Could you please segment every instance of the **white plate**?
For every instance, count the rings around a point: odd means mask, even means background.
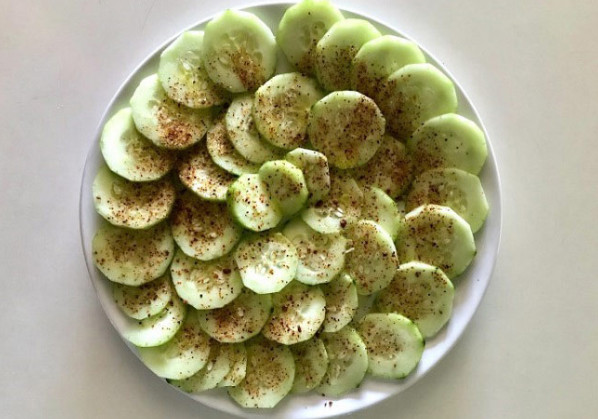
[[[453,346],[462,334],[477,308],[488,285],[498,252],[501,228],[501,207],[499,179],[495,157],[487,134],[489,157],[480,176],[490,205],[490,212],[485,225],[476,235],[478,254],[469,269],[457,280],[453,315],[449,323],[437,336],[427,341],[425,351],[417,369],[406,380],[396,381],[367,378],[358,389],[338,399],[324,398],[318,394],[296,395],[287,396],[276,408],[269,410],[243,410],[229,398],[223,389],[214,390],[200,395],[188,395],[194,399],[213,408],[243,417],[302,418],[322,418],[352,412],[369,406],[403,391],[425,375]],[[95,174],[103,161],[99,148],[99,139],[102,127],[108,118],[121,108],[128,105],[128,101],[139,81],[146,76],[157,71],[160,53],[173,38],[148,57],[126,80],[113,98],[100,123],[85,165],[81,187],[80,210],[80,221],[83,249],[88,270],[104,311],[120,335],[131,322],[118,308],[113,301],[109,283],[93,265],[91,253],[92,238],[101,220],[94,210],[92,195],[92,184]],[[458,113],[478,123],[483,129],[483,125],[473,106],[455,79],[432,55],[424,51],[429,62],[441,68],[455,83],[459,101]],[[242,10],[254,13],[274,30],[289,3],[280,3],[248,7]],[[343,10],[344,17],[356,17],[369,20],[384,34],[393,34],[408,37],[386,25],[357,13]],[[278,70],[285,70],[289,68],[281,53]],[[201,29],[210,19],[206,19],[189,29]],[[177,390],[165,383],[165,389]],[[326,404],[330,399],[334,402],[331,407]],[[136,352],[133,346],[127,343],[131,350]]]

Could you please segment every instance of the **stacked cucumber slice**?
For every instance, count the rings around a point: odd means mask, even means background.
[[[476,254],[475,233],[482,228],[489,209],[479,177],[487,155],[485,136],[475,123],[457,114],[456,90],[448,77],[430,63],[414,42],[382,33],[368,21],[347,18],[327,0],[304,0],[288,9],[275,33],[254,14],[227,9],[199,31],[186,31],[162,52],[157,73],[142,80],[132,96],[129,107],[116,112],[103,128],[100,146],[105,161],[93,184],[94,205],[103,221],[92,242],[93,259],[100,272],[112,283],[114,301],[129,321],[123,336],[138,348],[140,358],[154,373],[191,394],[224,386],[236,403],[248,408],[274,408],[287,394],[314,391],[327,397],[339,397],[359,386],[365,375],[401,380],[416,369],[428,339],[433,337],[450,321],[456,285],[451,282],[467,269]],[[296,71],[274,75],[279,47]]]

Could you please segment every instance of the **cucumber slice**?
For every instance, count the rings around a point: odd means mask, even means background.
[[[483,225],[489,210],[488,204],[480,181],[478,177],[462,170],[453,168],[428,170],[418,176],[414,182],[407,198],[406,209],[410,211],[424,204],[435,204],[450,207],[468,222],[473,233],[477,232]]]
[[[468,267],[476,253],[476,246],[472,232],[468,223],[450,208],[436,205],[423,205],[408,213],[405,217],[406,226],[404,239],[399,245],[399,258],[402,262],[419,261],[438,267],[451,279],[459,275]]]
[[[285,159],[293,164],[302,170],[309,194],[307,202],[314,203],[325,198],[330,193],[330,173],[327,159],[325,155],[316,151],[298,148],[286,154]]]
[[[224,203],[211,202],[203,200],[189,193],[182,193],[176,203],[171,220],[172,230],[174,239],[183,252],[189,256],[205,261],[216,259],[229,253],[240,239],[242,234],[242,228],[237,225],[230,216]]]
[[[93,182],[92,191],[94,198],[95,209],[101,216],[113,225],[135,229],[144,229],[155,225],[168,217],[175,200],[175,189],[171,182],[165,179],[142,183],[129,181],[111,172],[107,166],[103,166],[99,170]]]
[[[314,105],[311,111],[308,130],[308,134],[313,147],[326,155],[330,164],[341,169],[353,168],[364,164],[373,157],[381,143],[385,128],[385,120],[380,110],[374,101],[360,93],[352,91],[338,91],[329,94]]]
[[[277,49],[275,38],[268,26],[257,17],[251,13],[229,9],[216,16],[206,25],[203,46],[203,60],[206,71],[212,80],[229,91],[236,93],[254,90],[268,80],[275,70]]]
[[[263,137],[273,145],[286,149],[293,149],[300,146],[306,141],[309,112],[312,105],[324,96],[314,80],[299,73],[288,73],[276,75],[258,89],[255,94],[253,113],[255,123],[258,130]]]
[[[351,72],[351,83],[352,89],[356,90],[377,101],[384,89],[384,83],[387,77],[407,64],[425,63],[426,60],[424,55],[416,44],[403,38],[392,35],[385,35],[380,37],[370,40],[361,47],[353,60]]]
[[[391,281],[398,265],[396,248],[390,235],[378,224],[369,220],[361,220],[352,226],[348,232],[348,238],[352,241],[350,251],[346,257],[346,270],[355,281],[358,294],[368,295],[385,288]]]
[[[277,344],[264,339],[256,339],[247,344],[247,351],[248,359],[246,376],[238,386],[229,388],[228,393],[241,407],[252,408],[272,408],[286,396],[292,388],[295,374],[295,363],[291,352],[286,346]]]
[[[179,166],[179,178],[183,184],[201,198],[206,200],[215,201],[225,201],[228,189],[236,179],[236,177],[215,164],[211,158],[204,143],[197,147],[191,150],[184,156]]]
[[[324,342],[329,361],[328,367],[325,375],[321,383],[317,388],[317,392],[327,397],[333,397],[342,395],[357,387],[362,382],[368,367],[368,357],[366,347],[361,338],[354,328],[347,326],[337,332],[333,333],[324,333],[320,336]]]
[[[223,169],[233,174],[238,175],[253,173],[258,173],[259,165],[251,162],[246,159],[239,153],[235,149],[229,138],[224,121],[217,121],[207,133],[207,149],[214,163]]]
[[[316,337],[308,341],[289,346],[295,361],[295,376],[292,389],[292,393],[304,393],[313,389],[319,385],[327,371],[328,363],[328,356],[323,341]]]
[[[188,378],[181,380],[172,380],[168,382],[173,385],[188,393],[197,393],[215,388],[230,372],[231,365],[231,361],[229,357],[230,353],[223,347],[225,346],[211,339],[209,346],[209,354],[208,359],[204,367],[195,374]]]
[[[140,286],[162,276],[167,270],[173,257],[175,248],[173,238],[169,227],[165,222],[144,230],[132,230],[120,228],[107,224],[100,227],[93,238],[92,249],[94,262],[97,268],[111,281],[125,285]]]
[[[197,373],[207,363],[210,350],[210,337],[201,330],[197,321],[196,313],[188,313],[184,323],[171,340],[166,343],[159,346],[143,348],[138,348],[139,355],[144,364],[153,372],[160,377],[170,379],[185,379]]]
[[[343,273],[329,283],[321,286],[326,300],[326,316],[323,325],[324,332],[337,332],[351,322],[358,308],[358,296],[356,287],[352,279],[348,274]]]
[[[199,317],[199,321],[203,330],[213,338],[220,342],[227,343],[237,343],[245,341],[258,334],[261,330],[268,319],[272,306],[271,295],[257,294],[245,288],[237,298],[227,305],[221,308],[207,311],[200,312]]]
[[[236,344],[225,344],[221,345],[221,350],[226,351],[230,364],[230,369],[226,376],[218,383],[217,387],[229,387],[238,385],[242,381],[246,374],[247,360],[247,352],[244,343],[238,343]]]
[[[133,121],[131,110],[129,107],[122,109],[112,116],[104,126],[100,141],[100,148],[107,165],[112,171],[126,179],[137,182],[157,180],[169,172],[174,165],[176,157],[171,151],[159,148],[138,132]]]
[[[159,346],[171,340],[179,330],[185,318],[186,312],[186,305],[173,293],[172,298],[165,308],[159,313],[148,318],[130,323],[123,333],[123,337],[137,347],[150,347]]]
[[[351,71],[352,61],[359,50],[366,42],[381,36],[381,34],[372,24],[367,21],[359,19],[345,19],[337,22],[332,26],[318,42],[316,48],[315,70],[318,80],[323,87],[330,91],[337,90],[345,90],[350,89]]]
[[[435,67],[426,63],[421,64],[408,64],[390,75],[386,81],[384,94],[378,103],[388,122],[388,130],[402,140],[406,139],[420,126],[427,120],[435,116],[455,111],[457,107],[457,99],[454,86],[450,79]]]
[[[184,149],[198,142],[202,139],[211,123],[211,111],[207,109],[191,109],[179,104],[168,97],[161,85],[157,75],[153,74],[142,80],[130,100],[133,120],[137,129],[159,147],[170,149]]]
[[[174,286],[178,295],[188,304],[200,310],[220,308],[234,300],[241,292],[243,285],[232,256],[226,256],[210,261],[204,262],[188,256],[179,249],[176,253],[170,268]]]
[[[137,287],[130,286],[114,283],[112,291],[114,300],[121,310],[128,316],[134,319],[141,320],[155,315],[161,312],[172,298],[173,292],[170,276],[168,273],[150,282]]]
[[[390,236],[395,241],[398,237],[400,232],[404,227],[404,222],[403,215],[400,211],[396,203],[385,193],[380,189],[373,187],[371,188],[364,188],[364,206],[362,212],[362,217],[367,220],[372,220],[383,228]]]
[[[259,178],[266,184],[269,194],[272,198],[277,206],[285,217],[289,217],[302,209],[308,198],[308,191],[302,171],[290,162],[283,160],[277,160],[264,163],[259,170]]]
[[[233,100],[228,109],[225,116],[225,122],[229,138],[234,147],[243,157],[251,162],[260,164],[270,160],[279,158],[282,152],[266,141],[261,138],[255,124],[253,116],[253,107],[254,97],[250,94],[246,94],[237,97]]]
[[[381,144],[374,156],[364,165],[353,170],[352,173],[357,181],[362,187],[366,187],[370,186],[380,188],[387,194],[393,198],[397,198],[402,195],[411,183],[413,176],[413,160],[406,148],[402,143],[389,135],[385,134]]]
[[[209,77],[202,62],[203,39],[204,35],[203,31],[188,31],[183,33],[161,53],[159,63],[158,76],[163,88],[171,99],[190,108],[205,108],[222,104],[227,100],[226,91],[215,85]]]
[[[453,285],[446,275],[439,268],[416,261],[400,265],[390,285],[380,292],[376,299],[376,306],[378,310],[385,313],[394,312],[405,316],[415,323],[424,338],[432,337],[447,323],[451,316],[454,296],[454,289]]]
[[[324,199],[313,204],[304,210],[301,214],[302,219],[313,229],[321,233],[329,234],[341,232],[348,225],[359,218],[361,214],[363,203],[363,192],[356,182],[350,175],[345,172],[333,171],[330,176],[331,184],[329,195]]]
[[[297,250],[299,261],[296,275],[296,279],[301,282],[310,285],[325,283],[329,282],[338,275],[344,266],[345,260],[346,239],[341,234],[325,234],[319,233],[311,228],[301,218],[296,218],[285,226],[283,233],[291,242]]]
[[[259,294],[275,293],[284,288],[296,275],[299,258],[294,245],[282,234],[278,232],[270,232],[260,235],[256,234],[245,238],[239,245],[234,254],[235,260],[240,272],[243,283],[246,287]]]
[[[335,22],[345,19],[340,11],[328,0],[303,0],[287,9],[280,21],[276,37],[278,44],[286,56],[289,62],[303,74],[314,75],[315,55],[315,49],[318,42]]]
[[[282,212],[277,203],[273,201],[266,184],[260,178],[257,174],[246,174],[241,176],[233,183],[229,189],[227,198],[228,206],[233,218],[244,227],[250,230],[258,232],[267,230],[276,227],[281,220],[283,216]]]
[[[455,167],[477,175],[483,166],[488,154],[484,133],[475,123],[457,114],[450,113],[432,118],[427,121],[419,128],[413,134],[407,141],[407,146],[414,158],[416,172],[420,173],[429,169],[441,167]]]
[[[326,302],[322,290],[317,287],[311,287],[297,281],[293,281],[272,297],[273,311],[261,334],[269,339],[285,345],[290,345],[305,341],[313,337],[323,323],[325,316],[325,306]]]
[[[421,358],[425,345],[424,340],[416,325],[409,319],[399,314],[393,313],[370,313],[360,323],[358,329],[367,348],[368,362],[368,372],[375,376],[390,378],[404,378],[415,369]]]

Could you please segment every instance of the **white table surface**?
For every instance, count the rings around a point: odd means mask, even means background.
[[[367,13],[406,32],[444,62],[470,95],[485,122],[497,154],[502,179],[504,203],[503,240],[496,271],[478,313],[456,348],[426,377],[409,390],[354,417],[447,418],[598,418],[598,257],[598,103],[598,2],[561,0],[533,1],[354,0],[338,2],[344,7]],[[0,337],[0,418],[221,418],[226,416],[204,407],[167,388],[137,361],[106,320],[87,276],[80,245],[78,221],[79,184],[84,160],[103,110],[120,83],[146,55],[179,30],[226,7],[244,3],[226,0],[216,2],[151,0],[44,1],[0,1],[0,234]]]

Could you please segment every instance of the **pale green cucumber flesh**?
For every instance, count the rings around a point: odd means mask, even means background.
[[[266,294],[257,294],[246,288],[244,288],[239,296],[230,303],[221,308],[211,310],[201,311],[198,318],[202,329],[214,339],[220,342],[227,343],[237,343],[245,341],[258,334],[261,330],[268,319],[271,311],[272,305],[271,296]]]
[[[401,314],[414,322],[425,339],[434,336],[449,320],[452,312],[454,293],[454,288],[451,282],[439,268],[420,262],[411,262],[400,265],[391,283],[376,296],[376,309],[382,312],[393,312]]]
[[[469,223],[473,233],[477,232],[483,225],[489,210],[489,206],[487,201],[479,177],[459,169],[451,168],[444,169],[440,168],[427,171],[418,176],[412,186],[406,201],[406,210],[410,211],[424,204],[434,204],[450,207]]]
[[[189,192],[180,195],[175,205],[171,219],[172,231],[175,241],[182,251],[189,256],[205,261],[215,259],[228,254],[240,239],[242,234],[242,228],[235,223],[229,214],[225,203],[213,202],[202,200]]]
[[[305,341],[313,337],[323,323],[325,316],[325,306],[326,302],[322,290],[317,287],[311,287],[297,281],[293,281],[272,297],[273,311],[261,334],[269,339],[285,345],[290,345]]]
[[[135,229],[144,229],[155,225],[167,218],[174,204],[176,192],[174,187],[168,179],[162,179],[151,182],[131,182],[110,171],[107,166],[103,166],[98,172],[93,182],[92,189],[96,211],[105,219],[113,225]]]
[[[137,182],[157,180],[169,172],[175,163],[176,155],[171,151],[157,147],[149,140],[136,130],[130,107],[122,109],[112,116],[104,126],[100,140],[100,148],[107,165],[112,171],[126,179]]]
[[[375,376],[390,378],[404,378],[415,369],[421,358],[424,348],[424,340],[417,327],[411,320],[399,314],[393,313],[370,313],[359,323],[358,330],[367,348],[368,360],[368,372]]]
[[[345,19],[334,24],[318,42],[316,48],[315,71],[319,82],[326,89],[330,91],[337,90],[345,90],[350,88],[351,70],[351,66],[353,59],[363,44],[382,35],[370,22],[360,19]]]
[[[287,8],[280,21],[276,36],[277,42],[291,64],[298,70],[304,74],[314,74],[315,54],[315,49],[318,42],[333,24],[345,18],[340,12],[329,0],[304,0]]]

